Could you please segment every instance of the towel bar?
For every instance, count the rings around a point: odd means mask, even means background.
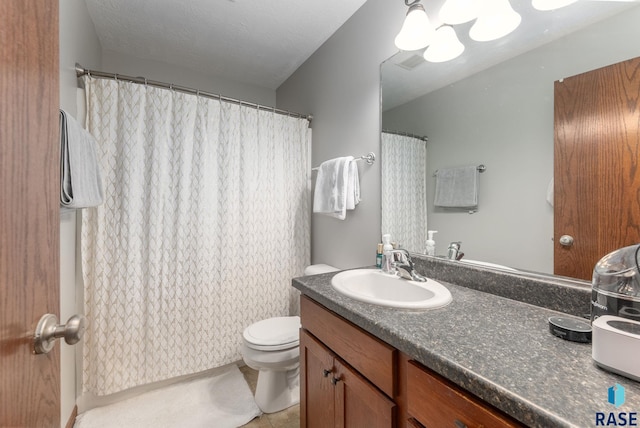
[[[483,164],[481,164],[477,166],[477,169],[480,174],[481,173],[485,172],[486,168],[487,167]],[[433,174],[434,177],[436,177],[438,172],[438,170],[435,170],[435,172]]]
[[[371,152],[366,155],[363,155],[359,157],[355,158],[356,161],[365,160],[368,165],[373,165],[376,159],[375,153]],[[312,167],[312,171],[316,171],[320,168],[318,167],[314,167],[313,169]],[[484,168],[483,164],[482,167]]]

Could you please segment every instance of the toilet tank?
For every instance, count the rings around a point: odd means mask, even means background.
[[[304,276],[333,272],[340,270],[332,266],[325,264],[312,264],[314,265],[307,266],[304,270]]]

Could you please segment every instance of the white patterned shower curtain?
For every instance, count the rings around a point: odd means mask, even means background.
[[[390,233],[393,241],[399,243],[401,247],[413,252],[424,252],[427,235],[426,164],[426,142],[418,138],[383,132],[381,140],[381,179],[382,233]]]
[[[242,330],[249,324],[268,317],[288,315],[297,311],[297,294],[291,289],[291,278],[302,274],[309,261],[310,217],[309,154],[311,134],[307,121],[214,99],[123,81],[85,77],[88,128],[98,141],[105,191],[105,204],[95,209],[84,210],[82,224],[82,257],[85,309],[89,324],[84,343],[83,391],[101,396],[139,385],[212,368],[241,359]]]

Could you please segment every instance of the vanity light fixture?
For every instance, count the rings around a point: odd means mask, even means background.
[[[429,45],[434,36],[434,29],[431,24],[424,8],[419,2],[421,0],[415,0],[411,2],[405,0],[405,4],[409,7],[405,20],[401,29],[395,40],[395,46],[404,51],[410,51],[422,49]]]
[[[470,38],[476,41],[488,41],[495,40],[510,33],[518,27],[521,21],[521,16],[512,8],[509,0],[485,0],[481,2],[477,0],[446,0],[439,12],[439,19],[444,23],[436,31],[430,21],[420,0],[403,0],[409,8],[402,27],[395,39],[395,44],[401,51],[413,51],[427,48],[424,53],[424,58],[431,62],[444,62],[455,58],[462,54],[465,48],[458,38],[452,26],[475,20],[469,32]],[[566,3],[578,0],[533,0],[534,3],[539,2]]]
[[[489,41],[498,39],[510,33],[518,27],[521,21],[521,16],[513,10],[508,0],[485,0],[483,7],[480,11],[476,21],[469,31],[470,38],[476,41]]]
[[[454,28],[448,25],[443,25],[436,30],[433,43],[425,50],[424,55],[425,60],[432,62],[443,62],[451,60],[462,54],[465,49],[464,45],[459,40],[455,32]]]
[[[576,2],[578,0],[532,0],[532,6],[536,9],[542,11],[547,11],[556,9],[567,6],[571,4]]]
[[[439,12],[439,17],[442,22],[453,25],[466,23],[475,19],[478,17],[479,2],[476,0],[446,0]]]

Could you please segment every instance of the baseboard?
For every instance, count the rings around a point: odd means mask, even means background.
[[[73,428],[76,418],[78,414],[78,409],[77,405],[74,407],[70,416],[65,427],[66,428]]]

